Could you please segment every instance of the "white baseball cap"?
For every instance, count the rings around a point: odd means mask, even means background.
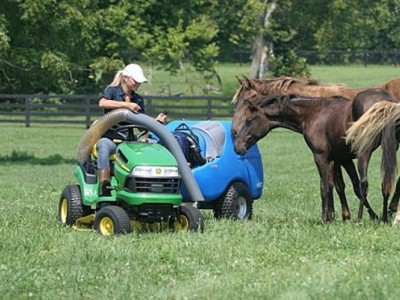
[[[143,83],[148,81],[146,77],[145,77],[143,73],[143,69],[139,65],[135,64],[128,64],[123,70],[122,75],[131,77],[132,78],[138,83]]]

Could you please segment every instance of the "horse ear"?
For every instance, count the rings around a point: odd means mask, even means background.
[[[235,76],[238,81],[241,86],[243,82],[242,81],[238,76]]]
[[[253,83],[248,77],[244,76],[243,75],[243,79],[245,86],[246,89],[254,89],[254,85]]]

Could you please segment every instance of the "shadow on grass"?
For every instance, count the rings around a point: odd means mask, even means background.
[[[37,158],[33,155],[25,152],[13,151],[10,155],[0,156],[0,164],[25,164],[42,165],[46,165],[69,164],[74,164],[78,161],[74,158],[64,158],[58,154],[53,154],[46,158]]]

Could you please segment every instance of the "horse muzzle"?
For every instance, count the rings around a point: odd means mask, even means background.
[[[245,143],[242,142],[242,143],[235,141],[234,146],[234,150],[236,154],[241,155],[242,155],[246,154],[247,150],[247,148],[245,144]]]

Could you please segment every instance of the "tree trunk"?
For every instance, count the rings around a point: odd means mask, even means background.
[[[251,66],[249,77],[254,79],[255,78],[262,78],[267,70],[267,56],[270,51],[270,54],[272,49],[267,46],[269,44],[265,37],[263,33],[269,24],[269,20],[276,6],[276,0],[274,0],[269,3],[266,3],[263,13],[260,16],[260,27],[261,25],[260,35],[254,40],[253,49],[252,61]]]

